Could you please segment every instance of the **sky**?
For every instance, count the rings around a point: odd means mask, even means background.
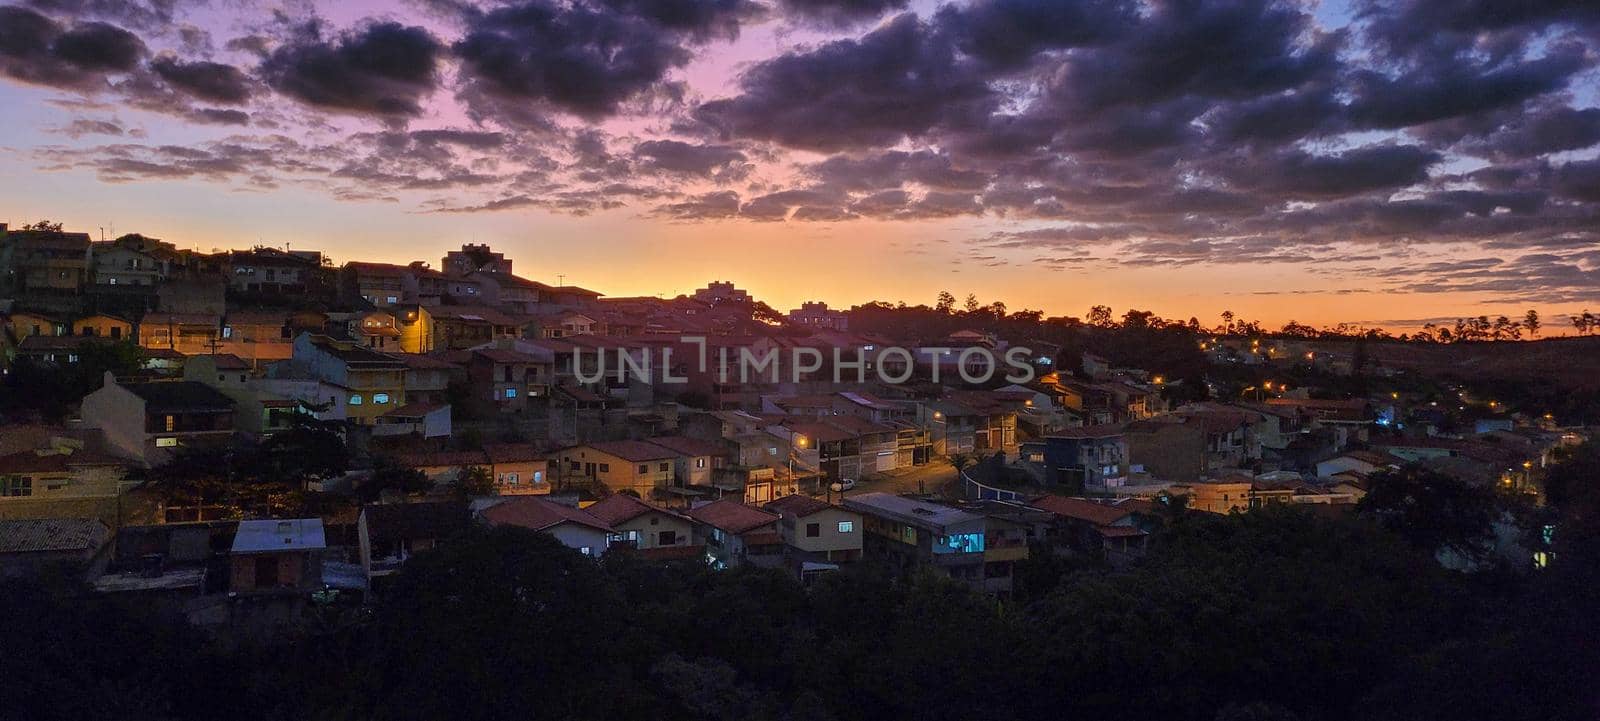
[[[933,304],[940,291],[1075,317],[1097,303],[1212,323],[1224,309],[1268,325],[1355,323],[1403,330],[1433,320],[1538,309],[1547,321],[1600,304],[1600,4],[1556,1],[1138,2],[1131,0],[408,0],[397,2],[27,0],[0,6],[0,223],[52,219],[93,234],[141,233],[202,250],[268,245],[323,250],[336,260],[433,261],[465,242],[487,243],[514,258],[519,275],[588,287],[609,295],[675,295],[728,279],[782,310],[818,299],[839,307],[875,300]]]

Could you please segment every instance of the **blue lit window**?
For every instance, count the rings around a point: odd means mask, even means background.
[[[517,397],[517,390],[514,388],[506,388],[505,391],[505,397],[509,399]]]
[[[389,403],[390,397],[388,394],[383,393],[379,393],[373,395],[373,402],[376,404],[385,404]]]
[[[970,553],[983,552],[985,548],[984,535],[980,533],[969,533],[965,534],[956,534],[940,537],[938,551],[946,553]]]
[[[853,521],[839,521],[837,525],[837,529],[839,533],[852,533],[854,530],[854,526]]]
[[[350,405],[362,405],[364,401],[362,396],[358,394],[350,395],[349,402]]]

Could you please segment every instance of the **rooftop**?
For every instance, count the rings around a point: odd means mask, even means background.
[[[842,502],[845,508],[867,514],[887,518],[918,527],[939,532],[950,526],[984,520],[982,516],[959,509],[881,492],[870,492],[847,498]]]
[[[770,511],[796,518],[802,518],[834,507],[833,505],[821,500],[798,494],[791,494],[765,504],[764,508]]]
[[[110,530],[103,522],[92,519],[32,519],[0,521],[0,553],[58,552],[65,551],[89,551],[98,548],[110,539]]]
[[[573,523],[611,533],[611,527],[598,518],[578,509],[533,496],[509,497],[481,511],[482,517],[492,525],[511,525],[541,531],[566,523]]]
[[[614,526],[645,514],[653,512],[671,515],[677,514],[630,495],[618,493],[607,497],[582,510],[608,525]]]
[[[699,522],[729,533],[740,534],[774,523],[779,520],[779,516],[731,500],[723,499],[690,510],[687,515]]]
[[[323,523],[320,518],[300,519],[269,519],[240,521],[231,552],[235,554],[268,553],[286,551],[311,551],[324,549],[326,545]]]
[[[146,412],[160,413],[170,411],[225,411],[233,409],[234,401],[216,389],[197,381],[156,381],[127,384],[123,387],[145,401]]]

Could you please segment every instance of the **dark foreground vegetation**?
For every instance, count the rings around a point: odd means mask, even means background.
[[[868,566],[805,587],[776,572],[645,565],[625,559],[596,563],[541,535],[510,529],[482,531],[418,556],[372,608],[322,608],[311,625],[264,637],[207,634],[145,610],[61,598],[62,589],[12,583],[3,590],[4,716],[31,719],[878,719],[1301,719],[1524,719],[1541,721],[1599,718],[1600,625],[1596,589],[1600,589],[1600,451],[1591,443],[1546,475],[1549,506],[1529,512],[1536,528],[1554,524],[1553,561],[1539,571],[1489,565],[1469,574],[1443,569],[1433,552],[1481,532],[1482,504],[1406,476],[1356,516],[1331,520],[1282,506],[1230,517],[1173,513],[1147,561],[1122,574],[1055,558],[1021,569],[1019,597],[1004,605],[931,577],[897,581]]]

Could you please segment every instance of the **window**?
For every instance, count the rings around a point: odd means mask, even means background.
[[[385,393],[378,393],[373,395],[373,402],[376,404],[388,404],[390,400],[390,396]]]
[[[517,485],[520,481],[519,473],[513,472],[503,474],[503,482],[510,485]]]
[[[805,529],[805,536],[808,538],[815,538],[820,536],[820,523],[807,523]]]
[[[349,399],[349,405],[363,405],[363,397],[358,394],[352,394]]]
[[[232,337],[233,333],[233,329],[229,326],[224,326],[222,329],[222,338],[227,339]]]
[[[164,428],[166,432],[173,432],[175,429],[175,415],[166,415],[164,418]]]
[[[658,545],[669,546],[677,543],[676,531],[662,531],[658,533]]]
[[[660,471],[665,472],[670,470],[671,464],[669,463],[662,463],[658,465]]]
[[[638,473],[643,474],[648,473],[648,464],[638,464]]]
[[[853,533],[854,529],[853,521],[839,521],[837,524],[837,532],[844,534]]]
[[[397,303],[397,297],[393,296],[387,296],[386,300],[388,304],[393,304]]]
[[[118,326],[114,326],[110,328],[110,337],[114,339],[120,339],[122,336],[122,329]]]
[[[696,468],[706,468],[706,458],[696,458]]]
[[[505,398],[512,399],[517,397],[517,389],[513,388],[506,388],[505,391]]]
[[[586,556],[592,556],[592,548],[588,546],[583,546],[579,548],[580,553]]]
[[[777,452],[777,448],[774,446],[767,448],[767,452],[769,456],[776,456]]]
[[[11,497],[32,496],[32,477],[16,476],[8,477],[0,477],[0,495]]]
[[[176,437],[163,437],[155,439],[155,447],[175,447],[178,445]]]
[[[599,463],[598,466],[600,473],[608,473],[610,469],[608,463]]]
[[[544,482],[543,475],[543,471],[534,471],[532,478],[532,482],[535,484],[540,484]]]

